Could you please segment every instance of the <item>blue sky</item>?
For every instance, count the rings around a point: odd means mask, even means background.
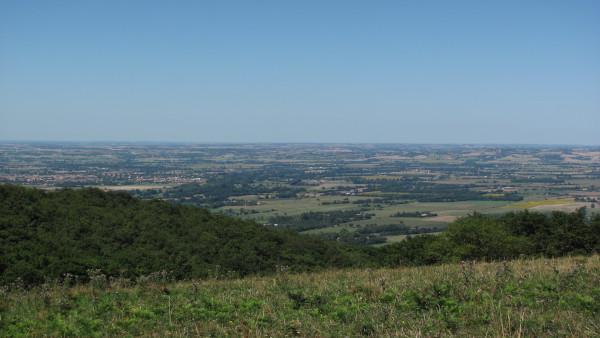
[[[0,1],[0,140],[84,140],[216,142],[350,142],[600,144],[600,1],[179,1],[4,1]]]

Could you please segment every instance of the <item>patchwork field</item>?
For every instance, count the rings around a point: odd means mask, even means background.
[[[140,198],[155,198],[208,208],[213,211],[253,220],[269,226],[287,227],[295,231],[339,239],[338,233],[362,233],[359,243],[376,244],[387,241],[392,242],[409,235],[442,230],[455,219],[473,212],[495,214],[528,209],[544,212],[574,210],[585,206],[590,214],[597,213],[600,197],[600,168],[598,164],[599,147],[566,146],[370,144],[162,144],[151,145],[113,144],[19,144],[0,144],[0,182],[29,185],[46,189],[89,187],[98,187],[105,190],[125,191]]]

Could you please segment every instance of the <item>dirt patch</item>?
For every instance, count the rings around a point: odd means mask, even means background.
[[[546,211],[560,211],[571,212],[576,210],[579,208],[584,207],[589,205],[585,203],[567,203],[565,204],[543,205],[530,208],[530,210],[543,212]]]
[[[428,220],[442,222],[448,222],[446,223],[452,222],[458,218],[457,216],[447,215],[440,215],[442,216],[437,216],[429,218],[428,219]]]

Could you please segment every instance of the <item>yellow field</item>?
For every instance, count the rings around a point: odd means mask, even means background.
[[[97,188],[108,191],[121,191],[142,190],[163,189],[173,187],[177,184],[141,184],[139,185],[123,185],[101,186],[95,186]]]
[[[534,200],[528,201],[524,201],[509,205],[508,205],[503,208],[520,209],[528,209],[541,206],[548,206],[557,205],[570,204],[575,201],[571,198],[559,198],[557,199]]]

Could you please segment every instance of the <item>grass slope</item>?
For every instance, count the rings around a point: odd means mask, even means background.
[[[600,335],[600,325],[597,319],[600,309],[600,256],[553,259],[519,260],[508,262],[443,265],[413,268],[366,270],[341,270],[318,273],[292,274],[281,272],[270,277],[256,277],[232,280],[206,280],[191,282],[168,283],[159,275],[151,276],[130,287],[125,280],[108,281],[101,275],[93,275],[89,284],[69,287],[60,284],[43,285],[27,291],[14,286],[12,290],[3,289],[0,300],[0,336],[12,337],[27,336],[231,336],[304,336],[308,337],[353,336],[567,336],[591,337]]]

